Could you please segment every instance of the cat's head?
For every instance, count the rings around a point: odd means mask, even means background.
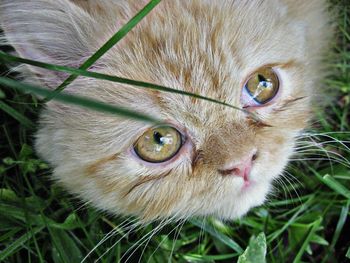
[[[296,136],[307,125],[311,111],[311,101],[320,77],[320,55],[328,38],[327,19],[324,0],[298,1],[280,0],[260,1],[206,0],[176,1],[164,0],[134,29],[93,66],[92,70],[162,85],[207,96],[243,108],[257,115],[261,121],[257,122],[247,113],[210,102],[185,96],[138,88],[110,82],[80,77],[67,88],[68,92],[82,95],[147,114],[163,120],[164,124],[157,126],[50,101],[40,118],[40,127],[36,137],[36,148],[39,154],[52,165],[54,177],[68,189],[99,208],[118,214],[135,215],[145,219],[152,219],[168,217],[185,218],[195,215],[213,215],[226,219],[242,216],[252,207],[262,204],[271,189],[271,182],[281,174],[293,152]],[[96,50],[143,5],[146,1],[82,1],[52,0],[12,1],[1,1],[0,20],[8,42],[14,46],[20,55],[34,59],[77,67]],[[55,87],[67,76],[32,67],[30,71],[44,86]]]

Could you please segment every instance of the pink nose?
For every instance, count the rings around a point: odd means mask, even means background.
[[[254,151],[240,161],[227,164],[221,169],[219,171],[222,175],[227,176],[231,175],[241,177],[246,181],[250,180],[249,179],[248,177],[252,168],[253,161],[257,158],[257,153],[258,152]]]

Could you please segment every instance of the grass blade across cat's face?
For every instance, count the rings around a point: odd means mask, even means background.
[[[123,85],[102,80],[80,77],[67,87],[65,91],[137,111],[164,121],[163,125],[153,126],[51,101],[41,115],[40,128],[36,137],[36,151],[54,167],[53,176],[68,189],[100,208],[119,214],[136,215],[147,220],[170,217],[185,218],[194,215],[213,215],[223,218],[236,218],[243,215],[252,207],[262,204],[270,189],[271,182],[281,174],[293,151],[296,137],[306,126],[311,116],[311,103],[315,95],[317,82],[322,75],[319,61],[329,36],[325,1],[292,1],[286,0],[272,1],[205,1],[194,0],[190,1],[163,1],[116,46],[112,48],[93,66],[95,71],[161,85],[217,99],[254,113],[263,120],[259,124],[243,112],[196,98],[149,90],[142,90],[131,87],[119,88]],[[143,1],[100,1],[6,1],[1,2],[0,22],[9,41],[23,57],[69,66],[78,66],[97,49],[142,7]],[[30,67],[35,80],[53,89],[66,78],[65,74]]]

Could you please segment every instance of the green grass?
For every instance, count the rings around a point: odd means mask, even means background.
[[[335,42],[334,53],[326,62],[332,66],[332,75],[324,81],[337,93],[336,100],[317,116],[317,121],[313,128],[313,132],[319,135],[308,138],[323,144],[323,148],[336,154],[331,154],[331,162],[325,153],[316,149],[300,157],[307,160],[291,162],[288,171],[289,177],[283,180],[284,185],[276,184],[276,192],[265,205],[252,210],[245,218],[232,222],[222,222],[215,219],[209,219],[204,222],[200,219],[193,219],[188,222],[166,225],[161,230],[159,222],[141,228],[131,229],[132,219],[118,218],[112,217],[82,204],[50,181],[50,168],[34,154],[32,147],[36,120],[42,104],[34,97],[0,82],[0,262],[79,262],[91,251],[85,262],[93,262],[98,259],[102,262],[137,261],[142,254],[142,262],[164,262],[169,258],[174,262],[236,262],[242,253],[239,262],[259,262],[265,253],[264,246],[266,245],[266,262],[346,262],[346,257],[350,262],[350,170],[348,165],[350,158],[350,113],[350,4],[343,0],[333,0],[339,9],[337,37]],[[1,64],[0,72],[5,73],[9,69]],[[95,247],[105,237],[105,242]]]

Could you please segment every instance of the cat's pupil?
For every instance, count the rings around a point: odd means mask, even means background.
[[[164,136],[160,133],[156,131],[155,131],[153,135],[154,139],[156,143],[162,145],[164,144],[162,139],[163,137]]]
[[[263,75],[259,74],[258,73],[258,78],[259,82],[265,82],[266,80],[266,79]]]
[[[266,78],[262,75],[258,74],[258,78],[260,85],[261,85],[266,88],[269,86],[269,83]]]

